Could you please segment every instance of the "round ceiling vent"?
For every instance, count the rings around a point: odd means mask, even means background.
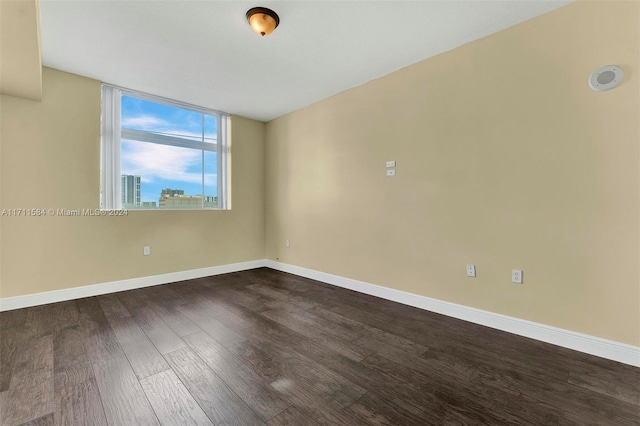
[[[592,73],[589,79],[589,85],[593,91],[605,91],[617,87],[622,82],[623,76],[623,70],[617,66],[610,65],[606,66],[603,66]]]

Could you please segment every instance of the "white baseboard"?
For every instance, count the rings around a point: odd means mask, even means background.
[[[265,266],[274,269],[375,296],[385,299],[478,324],[571,349],[634,366],[640,367],[640,347],[633,346],[580,333],[469,307],[385,287],[339,276],[270,260],[265,260]]]
[[[198,278],[258,268],[265,266],[264,259],[204,268],[129,279],[59,290],[0,299],[0,312],[33,306],[105,294],[163,284]]]

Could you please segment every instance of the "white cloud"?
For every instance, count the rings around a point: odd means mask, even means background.
[[[164,179],[198,184],[202,182],[201,166],[202,162],[202,151],[165,145],[122,140],[122,174],[140,175],[143,182],[152,182],[156,179]],[[205,178],[205,185],[215,185],[217,181],[217,175],[213,173],[206,173]]]
[[[147,131],[179,136],[189,140],[201,140],[202,136],[202,130],[196,131],[187,129],[188,126],[184,128],[176,129],[176,123],[160,119],[156,117],[148,115],[141,115],[139,116],[123,118],[121,124],[123,128]],[[210,143],[218,138],[216,134],[209,131],[204,135]]]
[[[139,115],[141,116],[123,118],[121,125],[126,128],[135,128],[143,130],[155,130],[161,127],[169,125],[170,123],[166,121],[153,116],[147,115]]]

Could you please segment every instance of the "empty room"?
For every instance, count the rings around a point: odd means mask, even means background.
[[[296,425],[640,425],[640,1],[136,1],[0,0],[0,425]]]

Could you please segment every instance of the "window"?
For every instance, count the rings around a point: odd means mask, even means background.
[[[228,115],[215,111],[109,85],[103,83],[102,90],[101,202],[101,209],[227,209]]]

